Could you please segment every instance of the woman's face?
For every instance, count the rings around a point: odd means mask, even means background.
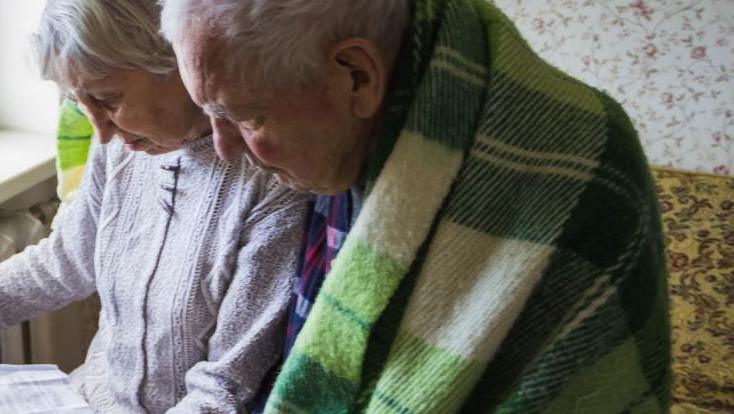
[[[73,97],[87,115],[94,126],[100,142],[106,144],[116,137],[123,141],[128,149],[134,151],[143,151],[154,156],[178,149],[186,141],[204,136],[210,132],[209,120],[191,100],[182,83],[178,72],[163,76],[154,74],[138,69],[120,69],[101,79],[85,79],[81,76],[71,76],[68,85]]]

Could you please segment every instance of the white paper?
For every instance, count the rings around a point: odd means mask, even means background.
[[[70,384],[68,375],[59,370],[56,365],[6,365],[0,364],[0,413],[5,414],[94,414],[94,412],[85,401],[74,389]]]

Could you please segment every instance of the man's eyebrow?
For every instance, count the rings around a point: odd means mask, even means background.
[[[267,107],[254,103],[239,105],[234,105],[231,109],[225,108],[225,106],[218,104],[210,104],[204,105],[203,110],[208,116],[218,118],[230,118],[234,116],[238,116],[249,115],[253,113],[258,113],[264,111]]]
[[[249,113],[262,111],[266,109],[266,107],[267,106],[256,103],[248,103],[250,104],[238,105],[233,105],[233,110],[239,113],[240,112],[247,112]]]

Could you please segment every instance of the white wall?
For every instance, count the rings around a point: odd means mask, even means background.
[[[41,81],[34,63],[28,38],[36,30],[40,14],[46,0],[0,0],[0,128],[39,132],[54,134],[58,109],[58,93],[53,83]]]

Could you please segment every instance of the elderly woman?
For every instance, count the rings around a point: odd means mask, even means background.
[[[72,203],[59,215],[56,231],[49,238],[0,265],[0,327],[6,327],[98,292],[102,303],[98,329],[83,366],[74,373],[74,381],[95,411],[103,413],[132,412],[162,413],[239,412],[247,405],[280,355],[286,312],[308,198],[279,185],[272,176],[238,159],[226,164],[215,156],[208,118],[192,103],[181,82],[171,48],[158,34],[159,8],[153,0],[49,0],[36,41],[44,76],[57,82],[88,114],[103,145],[93,146],[81,188]]]

